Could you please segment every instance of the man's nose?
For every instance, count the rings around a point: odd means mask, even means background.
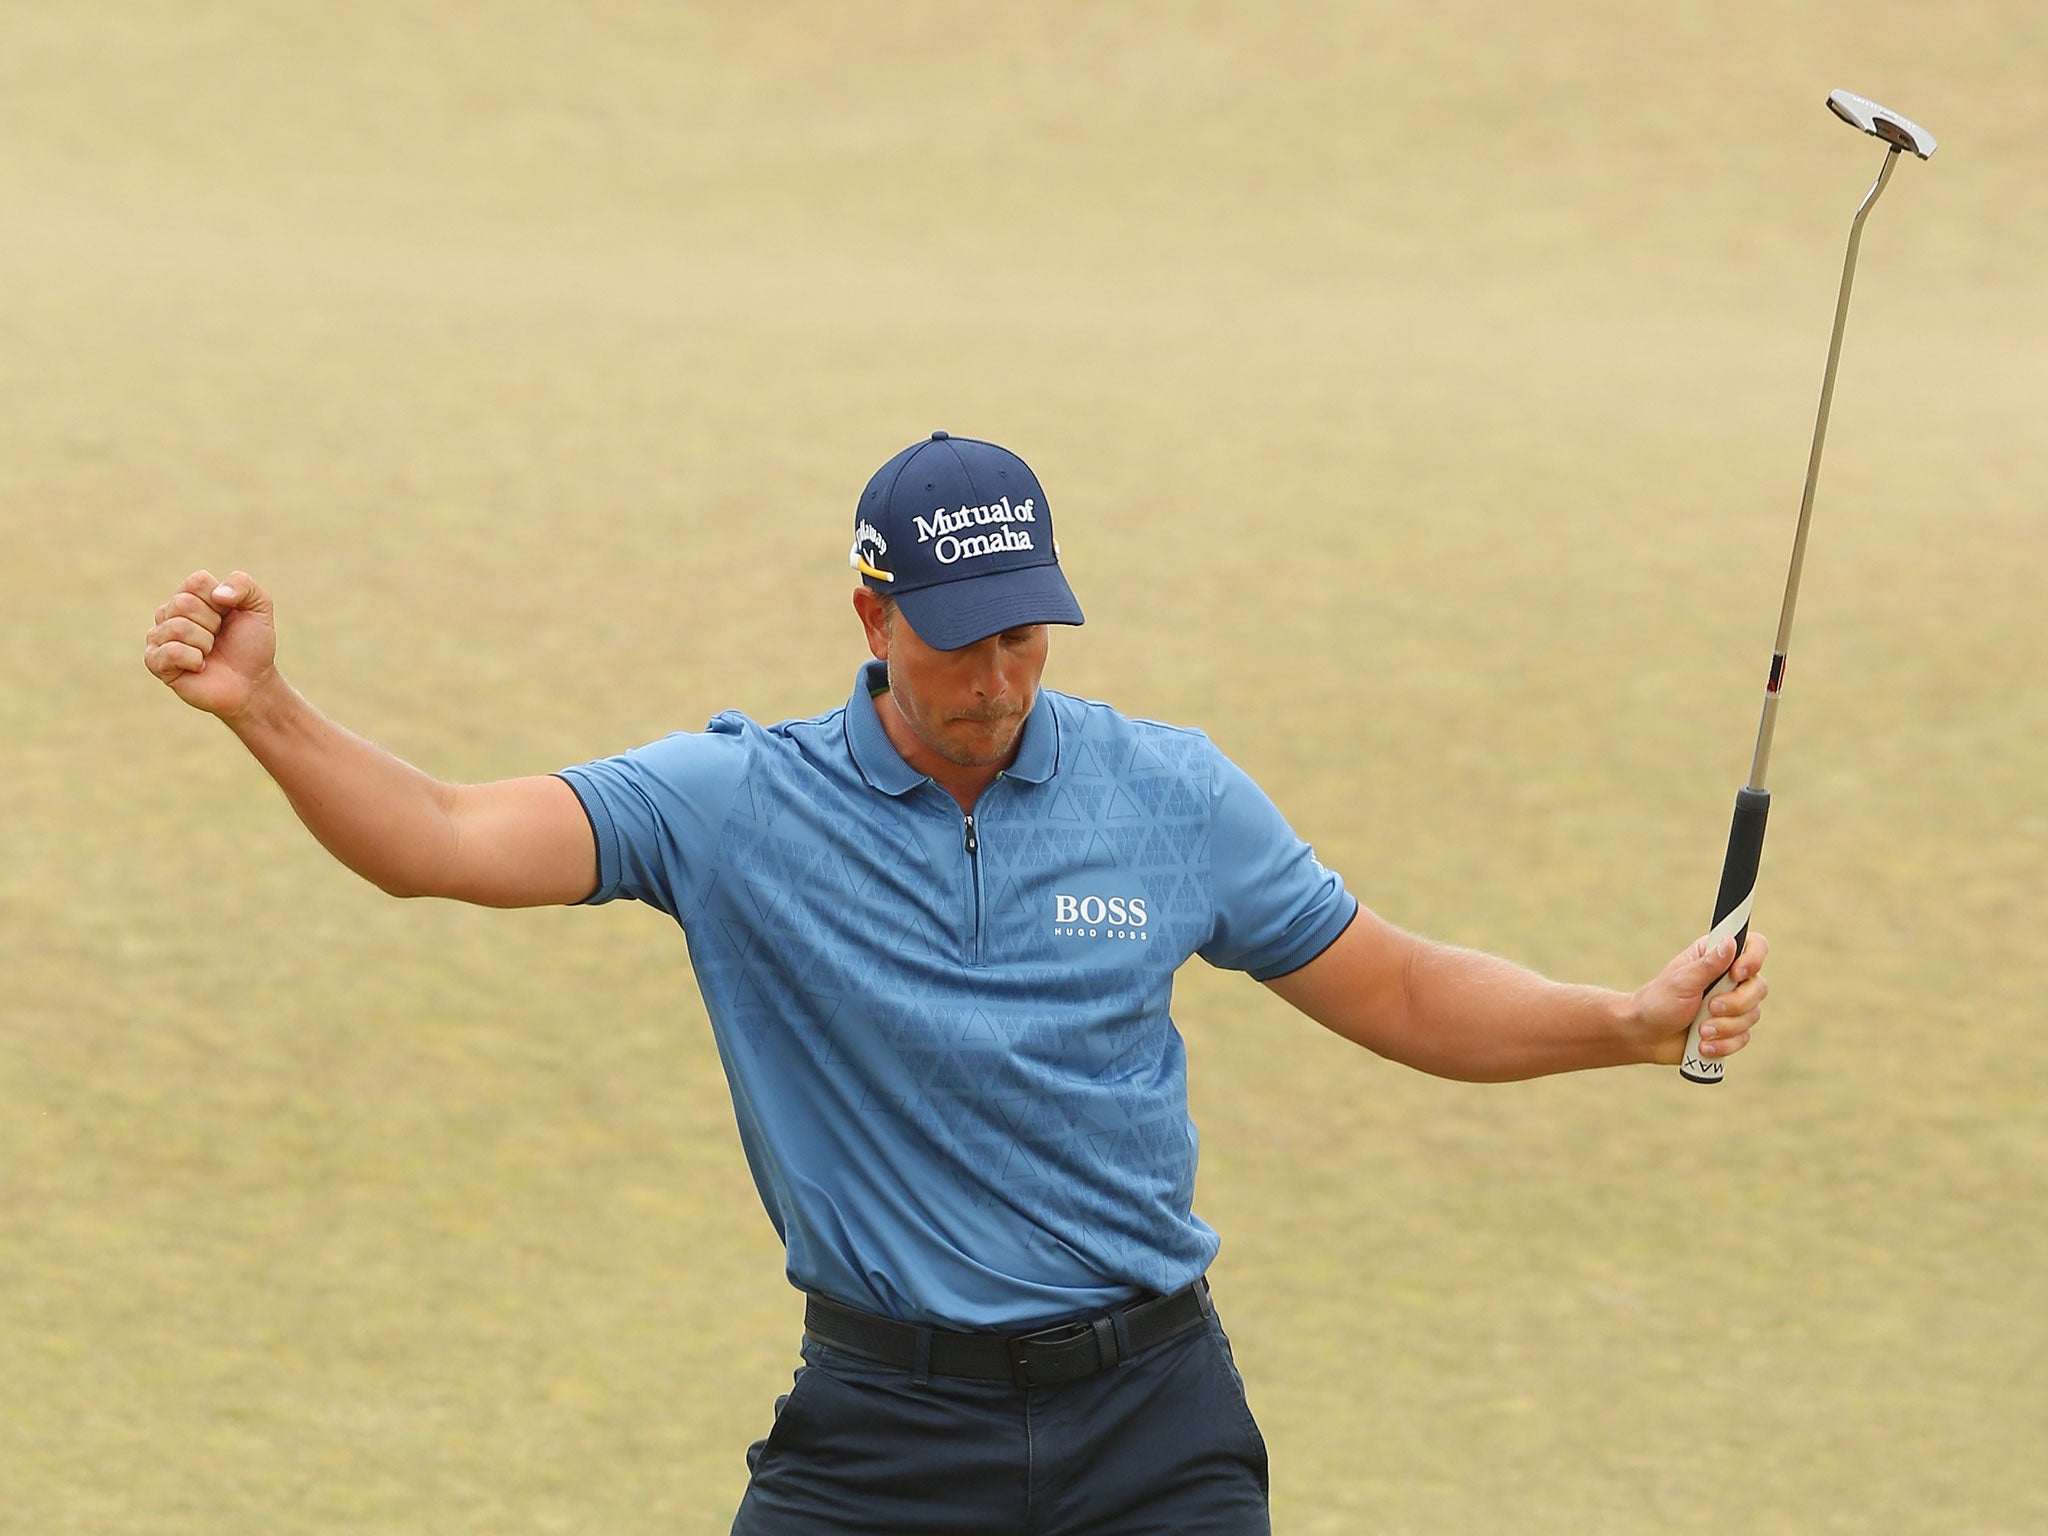
[[[978,696],[991,699],[1000,698],[1009,691],[1009,681],[999,637],[991,637],[972,646],[969,651],[970,682]]]

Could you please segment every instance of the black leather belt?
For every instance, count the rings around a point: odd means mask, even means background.
[[[805,1334],[827,1346],[920,1375],[1010,1382],[1022,1389],[1077,1381],[1115,1365],[1121,1357],[1154,1347],[1200,1324],[1213,1310],[1205,1277],[1177,1292],[1021,1335],[930,1329],[862,1312],[813,1293],[806,1298]]]

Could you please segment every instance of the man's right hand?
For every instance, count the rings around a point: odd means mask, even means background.
[[[222,582],[203,569],[190,575],[175,594],[156,610],[155,622],[145,636],[144,665],[187,703],[231,723],[276,682],[275,660],[276,640],[272,600],[245,572],[234,571]]]

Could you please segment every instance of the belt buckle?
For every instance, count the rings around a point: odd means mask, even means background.
[[[1013,1384],[1021,1389],[1043,1384],[1031,1376],[1032,1363],[1026,1346],[1069,1344],[1085,1336],[1092,1336],[1092,1330],[1087,1323],[1063,1323],[1029,1334],[1009,1337],[1006,1341]]]

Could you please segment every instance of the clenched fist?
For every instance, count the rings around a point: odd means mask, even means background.
[[[203,570],[192,573],[168,601],[156,610],[155,621],[145,636],[144,665],[187,703],[232,723],[278,680],[274,667],[276,636],[271,598],[245,573],[236,570],[223,581]]]

